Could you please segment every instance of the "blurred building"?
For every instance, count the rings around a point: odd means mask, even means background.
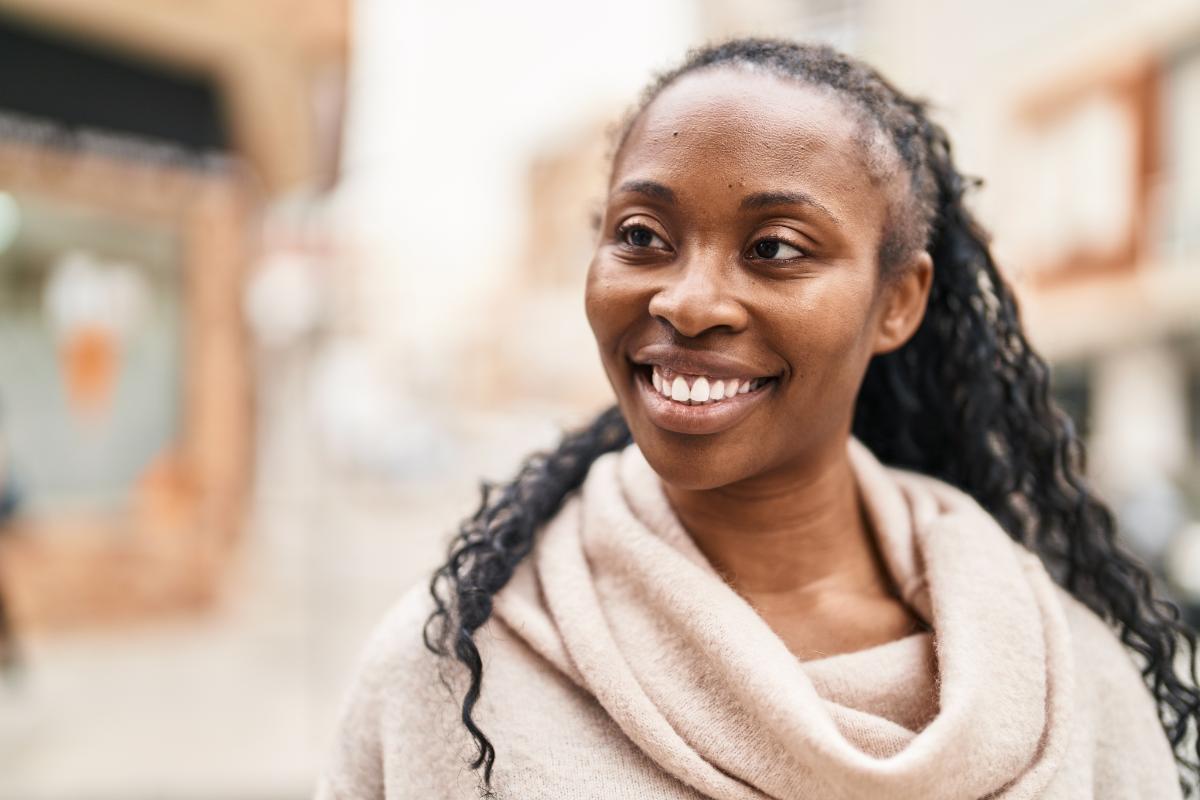
[[[264,243],[258,222],[265,208],[282,196],[319,189],[335,179],[347,42],[348,10],[343,2],[201,3],[10,1],[0,3],[0,399],[10,483],[19,490],[18,511],[0,539],[0,567],[9,610],[18,627],[74,625],[108,619],[135,618],[204,604],[211,596],[244,513],[253,462],[252,341],[240,312],[249,269],[266,249],[287,246],[286,232]]]
[[[270,573],[245,578],[262,465],[262,398],[277,396],[261,368],[273,347],[305,348],[337,294],[320,285],[336,262],[327,230],[310,222],[319,197],[337,180],[349,44],[349,4],[343,0],[223,1],[144,3],[137,0],[5,0],[0,3],[0,798],[239,797],[302,793],[312,771],[304,661],[298,655]]]

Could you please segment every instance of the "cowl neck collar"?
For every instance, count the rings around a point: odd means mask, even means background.
[[[862,500],[882,554],[903,599],[930,624],[932,631],[845,655],[801,663],[747,601],[725,583],[680,524],[655,473],[635,444],[597,459],[582,487],[544,528],[534,552],[496,599],[496,612],[522,639],[597,701],[628,738],[665,771],[704,794],[719,800],[886,797],[891,799],[1036,798],[1052,778],[1065,753],[1070,722],[1073,667],[1066,621],[1052,582],[1037,558],[1015,544],[988,513],[961,491],[933,478],[884,466],[853,437],[847,445]]]

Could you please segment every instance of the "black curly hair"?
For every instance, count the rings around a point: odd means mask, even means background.
[[[872,68],[829,47],[753,37],[693,50],[681,65],[657,78],[647,89],[617,138],[617,152],[637,117],[660,92],[684,75],[716,67],[751,69],[834,92],[861,119],[866,143],[882,135],[907,175],[907,190],[893,205],[878,258],[884,277],[913,248],[925,247],[934,262],[933,280],[923,323],[903,348],[875,357],[867,368],[856,404],[852,431],[882,462],[935,476],[967,492],[996,518],[1009,535],[1040,556],[1055,580],[1109,623],[1137,658],[1176,756],[1186,795],[1200,773],[1196,727],[1200,717],[1195,634],[1181,622],[1177,607],[1156,596],[1151,574],[1119,546],[1113,514],[1085,483],[1085,450],[1071,420],[1051,401],[1049,368],[1025,338],[1014,297],[993,260],[987,235],[963,202],[965,193],[979,183],[956,170],[946,131],[930,119],[927,103],[901,93]],[[585,428],[565,435],[556,451],[531,455],[510,484],[484,486],[480,508],[463,524],[429,586],[437,606],[425,625],[425,644],[431,651],[464,664],[471,678],[460,709],[463,723],[479,749],[472,768],[482,768],[482,788],[489,793],[496,750],[471,715],[480,694],[483,666],[473,636],[491,615],[493,598],[533,546],[537,531],[582,482],[596,458],[630,443],[630,431],[615,405]]]

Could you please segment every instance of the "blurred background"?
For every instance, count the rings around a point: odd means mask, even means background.
[[[602,194],[609,131],[654,71],[675,63],[690,45],[749,32],[825,40],[866,58],[904,89],[932,98],[957,145],[961,166],[987,180],[975,203],[1019,292],[1032,339],[1055,364],[1056,391],[1089,441],[1093,479],[1118,511],[1127,539],[1190,609],[1200,608],[1200,6],[1193,0],[1011,0],[1008,4],[919,0],[615,0],[589,6],[538,0],[433,4],[391,0],[0,0],[0,798],[299,798],[309,796],[360,646],[389,604],[439,562],[447,536],[476,503],[478,478],[505,479],[524,457],[611,400],[582,311],[582,284],[591,249],[590,215]]]

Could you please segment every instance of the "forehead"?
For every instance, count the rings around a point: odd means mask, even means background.
[[[879,179],[879,146],[858,115],[830,90],[744,68],[716,68],[685,75],[662,91],[635,121],[613,164],[612,186],[630,178],[672,181],[677,192],[694,182],[716,185],[721,182],[747,192],[796,188],[851,213],[886,202],[885,189]]]

